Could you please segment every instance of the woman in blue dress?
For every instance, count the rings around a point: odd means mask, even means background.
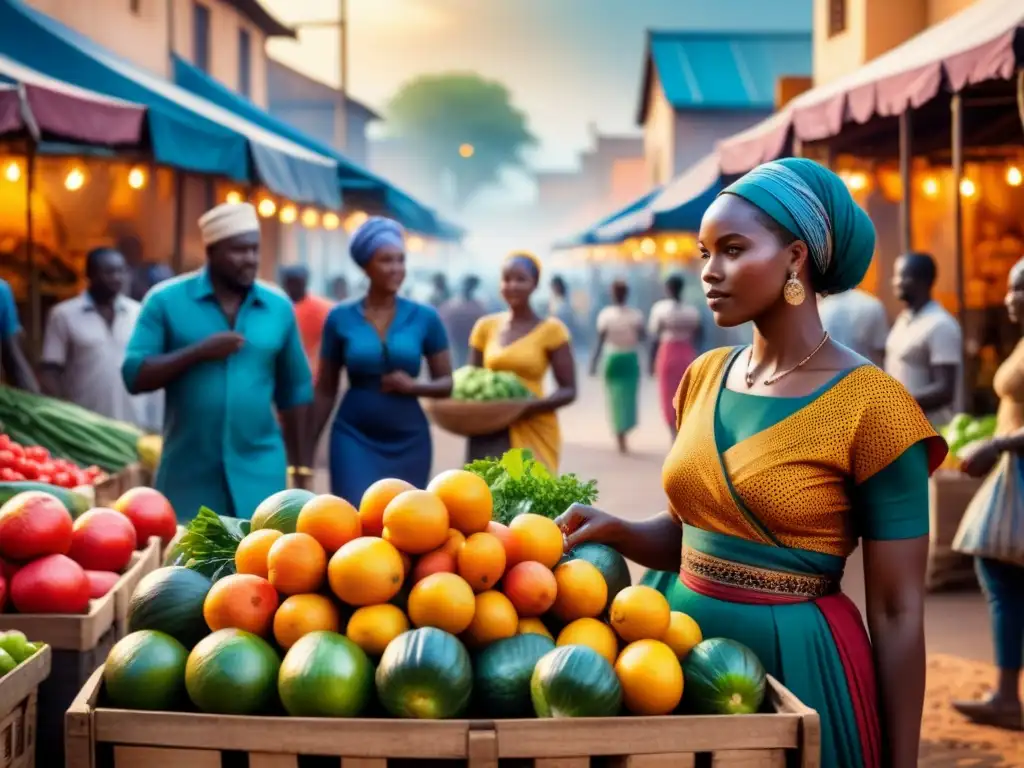
[[[403,227],[384,217],[371,217],[356,231],[349,246],[352,257],[364,272],[370,285],[365,296],[339,304],[329,313],[324,327],[314,409],[313,447],[317,443],[337,400],[342,370],[348,371],[349,386],[335,415],[330,438],[331,492],[358,507],[365,489],[382,478],[400,478],[421,489],[427,485],[432,459],[432,445],[428,422],[417,398],[448,397],[452,387],[449,345],[443,325],[436,309],[398,296],[406,275]],[[424,357],[429,369],[430,381],[418,380]]]

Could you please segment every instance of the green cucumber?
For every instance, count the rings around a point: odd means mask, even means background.
[[[0,505],[5,504],[9,499],[22,492],[35,491],[47,493],[58,499],[64,506],[72,517],[76,518],[90,509],[91,505],[89,501],[85,496],[65,488],[49,484],[30,481],[6,481],[0,483]]]

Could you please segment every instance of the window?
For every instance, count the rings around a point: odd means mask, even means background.
[[[129,6],[130,12],[136,15],[140,14],[141,6],[141,0],[129,0]]]
[[[209,73],[210,63],[210,12],[208,7],[198,2],[193,2],[193,64],[204,72]]]
[[[827,0],[828,4],[828,34],[830,38],[846,30],[846,21],[847,3],[843,0]]]
[[[240,29],[238,40],[238,73],[237,88],[240,93],[248,98],[251,97],[251,36],[247,29]]]

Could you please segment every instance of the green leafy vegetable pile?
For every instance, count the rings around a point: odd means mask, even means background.
[[[459,400],[494,401],[532,398],[532,394],[522,381],[513,373],[469,366],[464,366],[453,372],[453,386],[452,397]]]
[[[500,459],[477,460],[466,465],[465,469],[483,478],[490,487],[494,502],[493,520],[506,525],[519,514],[531,513],[554,519],[574,503],[590,505],[596,502],[598,495],[596,480],[582,482],[575,474],[552,475],[544,465],[534,459],[530,450],[511,449]]]
[[[220,516],[204,506],[186,528],[184,533],[168,554],[164,565],[180,565],[201,573],[214,581],[236,572],[235,555],[239,543],[249,531],[250,521]]]

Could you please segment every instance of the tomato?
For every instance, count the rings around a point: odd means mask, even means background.
[[[36,481],[41,483],[52,484],[52,478],[48,475],[42,474],[38,474],[35,479]]]
[[[15,468],[21,475],[28,479],[36,479],[39,473],[37,465],[26,459],[23,458],[18,460],[17,464]]]
[[[54,484],[64,488],[72,488],[74,479],[68,472],[62,471],[53,476],[53,482]]]
[[[4,450],[8,448],[12,442],[10,436],[5,433],[0,433],[0,450]]]
[[[40,463],[48,461],[51,458],[48,450],[40,446],[32,446],[25,449],[25,456],[29,459]]]
[[[17,443],[12,441],[7,449],[17,457],[24,457],[24,448]]]
[[[0,481],[6,481],[4,482],[14,481],[18,473],[9,467],[5,467],[0,469]]]
[[[18,458],[10,450],[6,449],[0,449],[0,468],[13,468]]]

